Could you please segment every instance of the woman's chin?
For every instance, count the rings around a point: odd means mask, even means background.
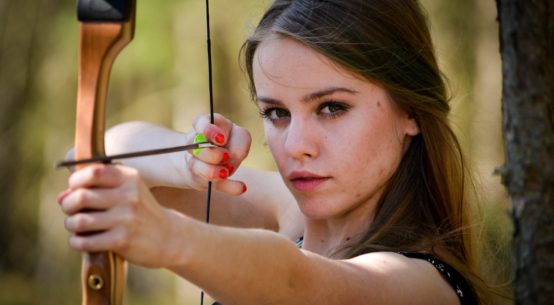
[[[299,208],[305,217],[312,220],[316,220],[332,218],[337,212],[330,209],[327,203],[321,201],[307,200],[298,200]]]

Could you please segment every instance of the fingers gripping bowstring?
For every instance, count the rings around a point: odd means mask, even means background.
[[[206,29],[207,56],[208,68],[208,75],[209,93],[210,115],[210,123],[214,125],[214,109],[213,92],[212,69],[211,39],[210,30],[209,2],[209,0],[205,0]],[[212,187],[212,183],[210,180],[208,183],[207,197],[206,202],[205,223],[210,223],[211,195]],[[204,292],[202,289],[200,299],[200,305],[204,305]]]

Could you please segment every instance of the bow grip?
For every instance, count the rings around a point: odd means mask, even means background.
[[[135,0],[117,1],[95,0],[80,0],[77,2],[79,19],[81,23],[80,52],[80,60],[77,101],[77,113],[75,137],[75,157],[79,159],[105,155],[104,149],[105,109],[110,72],[113,62],[120,51],[132,40],[134,32]],[[125,261],[112,252],[99,252],[95,253],[85,253],[83,257],[82,273],[83,305],[120,305],[122,301],[125,279]]]

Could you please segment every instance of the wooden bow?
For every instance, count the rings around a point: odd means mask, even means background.
[[[100,159],[104,156],[105,108],[110,73],[113,62],[118,54],[132,40],[134,32],[136,0],[77,0],[78,16],[81,23],[80,38],[80,58],[75,139],[75,160],[92,159]],[[113,252],[85,253],[83,257],[82,273],[83,305],[121,305],[122,301],[125,282],[125,261]],[[210,32],[209,21],[209,1],[206,0],[206,16],[210,106],[210,113],[211,123],[214,123]],[[206,208],[206,222],[209,222],[211,190],[212,183],[209,181]],[[77,169],[88,165],[78,164]],[[202,305],[204,295],[202,291],[201,298]]]
[[[75,139],[75,159],[84,159],[104,155],[105,108],[110,72],[114,60],[118,53],[133,39],[135,18],[135,0],[78,0],[77,4],[80,27],[80,64],[79,68]],[[100,252],[98,253],[86,253],[83,257],[82,273],[83,305],[121,305],[125,281],[125,261],[112,252]],[[87,165],[80,165],[79,168]]]

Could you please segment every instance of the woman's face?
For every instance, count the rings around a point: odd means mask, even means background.
[[[253,63],[253,74],[259,108],[263,116],[266,139],[284,181],[297,200],[301,210],[309,219],[330,219],[347,217],[354,214],[371,212],[384,187],[397,168],[411,137],[419,132],[416,122],[396,107],[383,89],[338,66],[325,57],[291,38],[273,37],[261,43],[256,52]]]

